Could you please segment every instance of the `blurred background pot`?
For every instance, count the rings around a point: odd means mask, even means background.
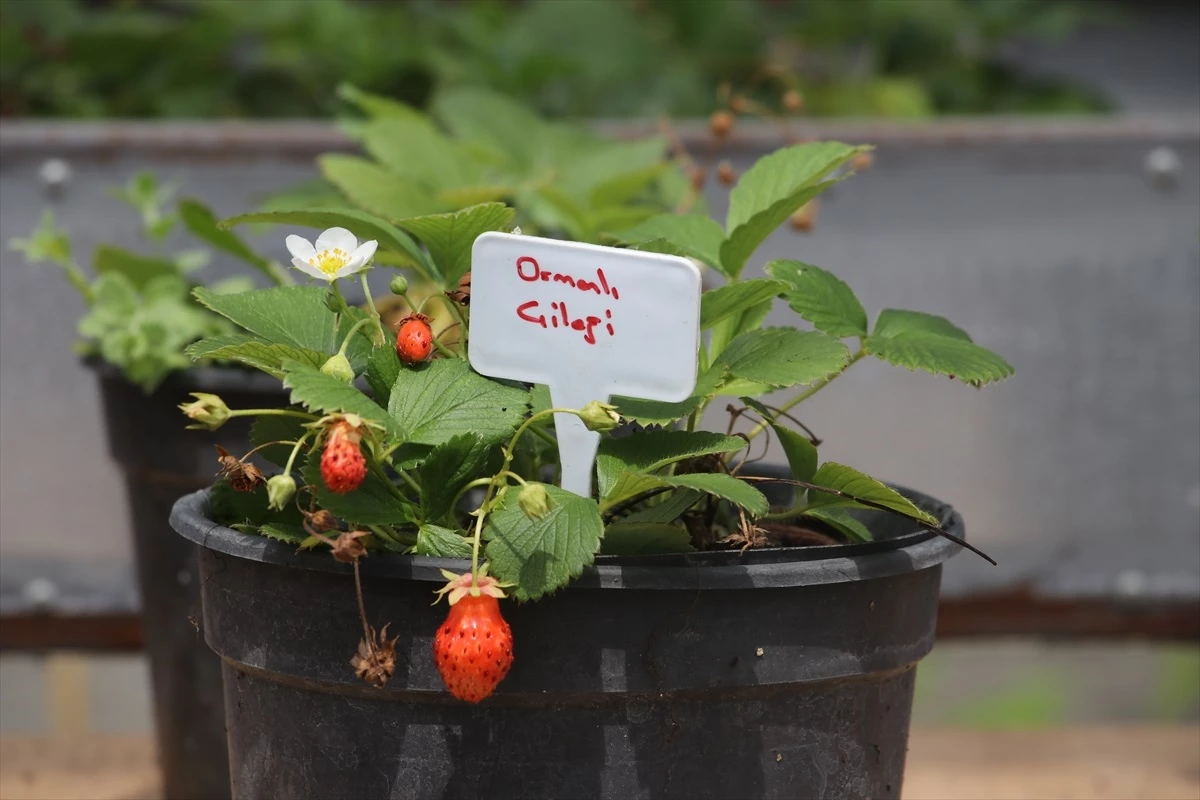
[[[150,667],[158,754],[167,798],[228,798],[228,768],[219,659],[204,645],[199,607],[200,585],[195,545],[171,534],[167,521],[175,498],[210,484],[217,469],[216,444],[238,455],[249,449],[249,419],[235,417],[215,432],[188,430],[177,404],[190,400],[189,391],[218,393],[232,408],[256,408],[286,405],[286,393],[277,379],[238,368],[200,368],[172,375],[150,395],[124,378],[116,369],[104,363],[90,362],[99,384],[110,451],[122,473],[128,497],[141,606],[143,636]]]
[[[601,556],[572,586],[536,603],[503,605],[514,634],[516,663],[493,697],[474,707],[446,694],[431,659],[432,639],[447,610],[430,602],[444,568],[465,572],[466,561],[375,555],[361,562],[369,622],[397,637],[396,674],[382,691],[358,681],[348,663],[363,633],[348,565],[271,540],[233,531],[210,521],[205,491],[180,498],[170,520],[185,541],[199,544],[205,640],[223,658],[233,797],[240,798],[476,797],[899,797],[903,776],[916,664],[932,648],[942,562],[959,548],[898,518],[875,514],[868,520],[881,540],[868,544],[630,558]],[[922,495],[909,495],[961,536],[963,520],[952,508]]]

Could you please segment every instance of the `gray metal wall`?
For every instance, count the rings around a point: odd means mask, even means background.
[[[754,269],[772,257],[798,258],[830,269],[851,283],[872,312],[889,305],[947,315],[1015,363],[1016,378],[978,392],[956,383],[865,361],[803,406],[803,419],[826,440],[822,455],[946,498],[965,512],[969,535],[1002,562],[997,569],[967,555],[954,560],[946,573],[949,591],[964,592],[1028,583],[1046,593],[1197,597],[1200,588],[1200,119],[1189,116],[1081,124],[950,122],[918,127],[823,126],[805,132],[879,144],[875,166],[829,193],[812,234],[777,233],[759,253]],[[52,267],[34,267],[6,248],[0,258],[0,602],[12,608],[37,575],[49,575],[62,595],[85,601],[90,586],[133,602],[122,492],[105,451],[95,386],[70,352],[80,303]],[[136,220],[103,193],[138,169],[152,168],[227,215],[247,210],[265,193],[311,175],[311,156],[337,137],[323,126],[140,127],[63,128],[7,125],[0,128],[0,241],[33,228],[46,202],[37,174],[44,158],[66,156],[75,172],[57,207],[83,256],[101,241],[134,244]],[[1148,152],[1164,145],[1179,158],[1172,189],[1152,187],[1144,167]],[[751,131],[734,163],[744,170],[769,134]],[[708,201],[718,218],[725,213],[725,193],[713,186]],[[259,242],[282,258],[282,230]],[[781,307],[769,322],[788,325],[791,314]]]

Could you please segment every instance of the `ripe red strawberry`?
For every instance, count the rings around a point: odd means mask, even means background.
[[[398,326],[396,344],[397,354],[403,362],[411,364],[425,361],[429,357],[433,347],[433,337],[428,317],[418,313],[414,313],[405,317]]]
[[[475,704],[489,696],[506,675],[513,662],[512,636],[510,627],[501,615],[497,598],[505,597],[495,579],[487,576],[484,569],[474,582],[470,573],[459,576],[444,572],[451,581],[441,592],[449,592],[451,608],[446,620],[437,632],[433,647],[435,663],[446,687],[454,697]]]
[[[359,487],[366,477],[367,467],[365,458],[360,448],[361,435],[355,427],[346,421],[340,421],[333,424],[329,429],[321,458],[320,466],[322,478],[327,488],[337,494],[346,494]]]

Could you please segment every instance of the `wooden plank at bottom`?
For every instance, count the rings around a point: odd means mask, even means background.
[[[1136,725],[1002,731],[958,729],[917,729],[912,732],[904,795],[907,800],[1188,800],[1200,797],[1200,726],[1157,726]],[[27,800],[154,800],[160,796],[151,737],[97,735],[59,738],[0,736],[0,797]]]

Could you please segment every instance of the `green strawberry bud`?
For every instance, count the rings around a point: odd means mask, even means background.
[[[268,504],[271,509],[282,511],[294,495],[296,490],[295,480],[289,475],[285,474],[272,476],[267,482]]]
[[[408,289],[408,281],[404,276],[398,274],[391,279],[390,284],[390,289],[393,294],[398,295],[405,295]]]
[[[230,410],[221,398],[214,394],[194,392],[190,395],[197,399],[190,403],[185,403],[178,406],[188,418],[194,420],[198,424],[187,426],[191,429],[199,429],[216,430],[224,424],[230,415]]]
[[[551,508],[551,501],[543,483],[528,483],[521,489],[518,499],[519,506],[530,520],[536,521],[545,515]]]
[[[355,375],[350,362],[344,354],[339,353],[330,357],[320,368],[320,372],[326,375],[348,383],[353,382]]]
[[[610,404],[598,401],[591,401],[580,410],[578,415],[589,431],[598,432],[605,432],[616,428],[620,422],[620,418],[616,411],[616,407]]]

